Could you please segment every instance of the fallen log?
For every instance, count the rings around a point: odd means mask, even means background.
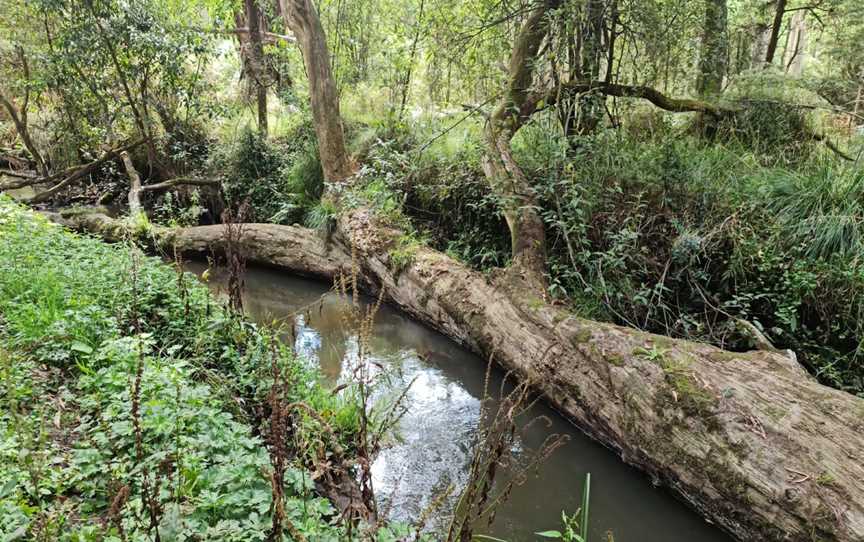
[[[399,232],[378,225],[369,213],[359,208],[340,216],[335,232],[329,237],[305,228],[264,224],[246,224],[242,231],[242,246],[251,261],[329,280],[357,266],[364,285],[372,291],[383,289],[388,301],[465,346],[532,381],[545,399],[592,437],[618,453],[625,462],[645,471],[658,484],[666,485],[700,513],[742,541],[864,541],[864,400],[819,384],[789,356],[769,351],[729,352],[707,345],[655,335],[615,325],[584,320],[529,293],[512,274],[501,273],[491,278],[470,269],[439,252],[419,246],[408,264],[390,257]],[[223,239],[223,225],[174,229],[154,228],[153,235],[159,244],[187,252],[218,251]],[[68,226],[116,239],[128,234],[123,222],[102,215],[48,216]]]
[[[14,151],[5,149],[0,149],[0,163],[10,168],[18,170],[29,170],[35,165],[28,159],[13,154]]]
[[[38,180],[38,176],[32,174],[28,172],[22,172],[4,169],[0,169],[0,177],[6,176],[8,177],[12,177],[16,180],[7,181],[3,183],[0,183],[0,191],[13,190],[18,189],[35,184]]]

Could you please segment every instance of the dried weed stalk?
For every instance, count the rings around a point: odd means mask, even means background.
[[[514,487],[523,484],[530,472],[534,470],[558,448],[569,440],[569,436],[553,434],[546,439],[540,448],[528,458],[519,461],[513,452],[519,429],[518,419],[529,410],[537,400],[533,395],[530,382],[518,383],[510,393],[505,393],[504,388],[510,374],[506,375],[502,383],[497,408],[492,412],[488,390],[491,368],[491,358],[484,386],[484,398],[480,417],[481,421],[492,415],[488,425],[478,427],[477,442],[470,467],[468,480],[455,509],[445,540],[449,542],[470,542],[474,535],[474,529],[485,521],[487,529],[492,524],[498,507],[508,499]],[[496,485],[501,468],[510,470],[510,476]],[[549,419],[538,417],[527,422],[531,424]]]

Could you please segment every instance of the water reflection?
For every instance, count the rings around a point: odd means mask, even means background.
[[[447,486],[462,487],[471,458],[471,444],[478,424],[486,370],[484,362],[445,338],[384,305],[378,314],[370,349],[370,360],[388,369],[394,389],[401,390],[413,381],[407,396],[409,408],[389,446],[380,453],[373,466],[374,483],[383,508],[395,519],[416,519]],[[500,508],[489,533],[510,540],[536,540],[536,531],[559,528],[561,511],[573,512],[578,508],[585,472],[592,472],[591,541],[605,540],[605,531],[612,529],[616,542],[717,542],[730,540],[666,493],[653,487],[646,477],[622,464],[614,454],[586,438],[548,407],[536,405],[531,416],[546,416],[549,424],[535,423],[520,431],[518,449],[537,450],[551,433],[570,434],[571,440],[540,467],[539,472],[514,490],[509,500]],[[264,323],[291,317],[296,330],[295,348],[319,362],[323,375],[334,382],[347,377],[356,351],[356,338],[346,333],[341,314],[344,301],[324,284],[253,267],[246,276],[244,306],[252,318]],[[498,390],[503,375],[493,370],[489,389]],[[217,273],[209,279],[212,287],[219,289],[220,277]],[[202,265],[192,263],[189,270],[202,271]],[[291,340],[291,333],[285,332],[283,340]]]

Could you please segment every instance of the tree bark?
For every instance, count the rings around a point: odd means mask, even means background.
[[[581,72],[578,80],[589,83],[589,89],[577,101],[575,124],[575,135],[584,135],[593,133],[604,116],[604,96],[591,91],[590,83],[599,79],[601,57],[603,56],[603,36],[605,9],[605,0],[585,0],[585,18],[582,29],[582,40],[580,66]]]
[[[136,169],[128,152],[124,151],[118,152],[130,182],[130,186],[128,194],[128,203],[130,216],[135,216],[141,213],[142,209],[140,201],[140,196],[142,185],[139,173]]]
[[[697,93],[702,96],[718,96],[722,91],[723,80],[727,70],[728,48],[727,25],[727,0],[706,0],[704,25],[699,64],[699,72],[697,80]]]
[[[813,541],[858,542],[864,538],[864,400],[821,385],[788,356],[763,350],[736,354],[703,344],[676,340],[610,324],[586,321],[519,289],[504,277],[489,278],[431,249],[419,247],[408,265],[393,262],[390,253],[401,233],[379,225],[366,209],[356,209],[340,216],[334,235],[328,240],[312,229],[264,224],[245,224],[241,241],[250,261],[328,280],[359,266],[362,280],[370,291],[384,290],[386,299],[417,319],[532,383],[541,395],[588,434],[620,455],[623,461],[645,471],[656,483],[668,486],[693,508],[743,541],[809,542]],[[153,235],[167,247],[176,246],[179,251],[208,253],[224,242],[222,225],[169,230],[156,228]],[[114,239],[126,235],[122,223],[101,215],[50,215],[50,219]]]
[[[330,57],[325,34],[315,7],[310,0],[280,0],[282,12],[287,25],[296,37],[303,57],[309,82],[310,102],[324,176],[328,182],[339,182],[348,178],[352,173],[352,167],[346,150],[337,89],[330,69]]]
[[[788,74],[798,77],[802,74],[807,54],[808,37],[806,16],[805,11],[801,10],[796,12],[791,21],[788,42],[783,59],[785,70]]]
[[[770,34],[766,50],[765,61],[765,65],[766,67],[772,64],[774,59],[778,43],[783,20],[786,10],[787,0],[776,0],[775,11]]]
[[[258,125],[258,130],[261,137],[266,138],[268,134],[267,101],[268,76],[265,64],[261,26],[261,13],[256,0],[244,0],[245,32],[239,32],[239,27],[237,33],[241,46],[241,55],[247,75],[255,94]]]

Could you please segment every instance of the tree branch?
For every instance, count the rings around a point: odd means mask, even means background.
[[[592,92],[598,92],[608,96],[625,97],[645,99],[660,108],[670,112],[697,112],[709,114],[715,117],[720,117],[738,111],[742,108],[729,105],[717,104],[700,100],[669,97],[653,88],[645,86],[635,86],[592,81],[594,82],[568,82],[555,86],[544,92],[533,94],[523,105],[520,111],[521,116],[526,117],[540,110],[555,104],[563,96]]]
[[[221,181],[214,179],[206,179],[187,177],[179,177],[164,182],[141,186],[140,191],[144,192],[151,191],[155,191],[167,189],[177,186],[185,185],[198,186],[219,186]]]
[[[95,169],[107,161],[116,157],[122,152],[128,151],[144,143],[144,140],[139,140],[118,148],[110,149],[94,161],[82,166],[79,166],[65,170],[61,175],[67,174],[71,169],[72,173],[62,181],[51,188],[35,195],[27,201],[30,203],[39,203],[48,200],[61,190],[81,178],[87,175]],[[58,177],[56,174],[52,176],[35,180],[32,184],[48,182]]]
[[[599,92],[607,96],[626,97],[644,99],[664,110],[671,112],[693,112],[709,114],[718,119],[743,110],[742,105],[718,104],[700,100],[669,97],[653,88],[645,86],[635,86],[616,84],[595,81],[590,83],[570,82],[557,85],[546,91],[533,94],[525,101],[520,109],[519,114],[523,121],[536,112],[553,105],[563,96],[591,92]],[[844,152],[825,135],[812,130],[808,135],[815,141],[823,142],[833,153],[846,160],[853,161],[854,159]]]

